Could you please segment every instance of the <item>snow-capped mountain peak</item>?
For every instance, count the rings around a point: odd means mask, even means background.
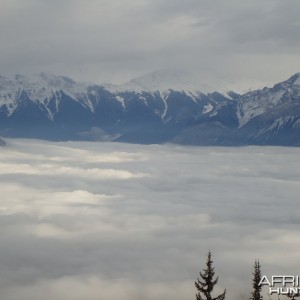
[[[295,74],[288,79],[287,82],[289,82],[293,84],[300,85],[300,72],[299,72]]]
[[[48,73],[43,72],[38,74],[30,76],[20,75],[19,74],[9,77],[0,76],[0,106],[5,105],[8,111],[8,115],[11,115],[18,105],[16,99],[18,99],[23,92],[26,92],[28,99],[36,103],[40,103],[46,107],[50,100],[54,97],[59,102],[62,92],[75,100],[84,97],[87,93],[87,89],[90,84],[84,83],[76,82],[70,78],[63,76],[58,76]],[[49,118],[53,117],[51,112],[49,110]]]
[[[122,85],[122,90],[129,90],[154,92],[158,91],[162,93],[171,89],[178,91],[200,92],[205,94],[215,92],[221,93],[227,97],[229,92],[234,91],[240,94],[246,93],[247,91],[262,88],[271,83],[264,83],[260,81],[246,79],[226,74],[220,74],[214,71],[215,70],[203,69],[195,71],[175,69],[165,69],[159,70],[135,78]]]
[[[172,141],[183,143],[230,145],[235,144],[273,144],[300,145],[300,72],[272,87],[248,92],[244,94],[230,93],[231,99],[223,91],[230,90],[236,91],[236,81],[228,81],[225,76],[217,77],[208,72],[201,76],[193,76],[189,73],[176,70],[162,70],[132,80],[126,85],[119,86],[90,84],[77,82],[67,77],[43,73],[32,76],[17,75],[8,77],[0,76],[0,134],[8,136],[35,137],[59,139],[105,139],[109,136],[114,138],[117,136],[119,141],[153,143]]]
[[[177,70],[165,69],[167,70],[161,70],[152,72],[147,74],[133,79],[129,81],[126,85],[139,87],[141,89],[149,91],[165,91],[169,89],[180,90],[192,90],[196,89],[199,90],[199,88],[186,72],[181,71]]]
[[[210,81],[204,76],[200,78],[189,72],[177,69],[166,69],[162,70],[158,70],[139,77],[132,79],[123,86],[132,89],[136,89],[150,91],[157,91],[164,92],[170,89],[180,91],[200,91],[203,93],[207,93],[216,91],[216,86],[212,85]]]

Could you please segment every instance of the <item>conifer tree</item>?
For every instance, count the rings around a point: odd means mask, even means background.
[[[296,300],[296,298],[300,297],[300,295],[299,290],[297,293],[289,292],[286,296],[292,300]]]
[[[225,298],[226,290],[221,294],[213,298],[211,294],[214,288],[218,281],[218,277],[214,278],[215,272],[214,273],[214,268],[212,266],[213,261],[211,259],[211,254],[209,251],[206,264],[206,269],[203,270],[203,273],[200,272],[200,280],[198,277],[195,283],[196,290],[197,288],[196,300],[224,300]]]
[[[253,278],[252,283],[253,290],[251,293],[251,295],[250,300],[262,300],[263,298],[261,294],[261,292],[262,286],[260,285],[259,284],[262,278],[261,271],[261,266],[258,260],[256,260],[254,266]]]

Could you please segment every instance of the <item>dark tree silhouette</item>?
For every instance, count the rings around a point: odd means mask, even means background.
[[[212,266],[213,261],[211,259],[211,254],[209,251],[206,264],[207,268],[203,270],[203,273],[200,272],[200,280],[198,277],[195,283],[196,290],[197,288],[196,300],[225,300],[226,288],[223,293],[213,298],[211,294],[214,288],[218,281],[218,277],[214,278],[215,272],[214,273],[214,268]]]
[[[259,284],[262,278],[261,271],[261,266],[258,260],[256,260],[254,266],[253,278],[252,283],[253,290],[251,293],[251,295],[250,300],[262,300],[263,298],[261,294],[261,292],[262,286],[260,285]]]
[[[299,290],[297,293],[289,292],[286,296],[292,300],[296,300],[296,298],[300,297],[300,295]]]

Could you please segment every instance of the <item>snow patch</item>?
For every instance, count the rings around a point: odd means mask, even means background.
[[[282,117],[275,120],[274,121],[271,125],[266,128],[265,128],[258,133],[256,137],[257,137],[270,131],[277,131],[281,128],[283,128],[294,122],[295,118],[294,116],[290,116],[288,117]]]
[[[250,119],[262,114],[268,110],[278,105],[282,99],[282,97],[286,92],[286,90],[281,89],[283,90],[280,90],[276,93],[275,94],[268,91],[261,97],[260,96],[261,101],[257,101],[256,97],[251,96],[250,100],[247,96],[246,98],[239,103],[239,107],[237,113],[237,114],[239,121],[239,127],[243,126],[250,121]]]
[[[17,106],[17,101],[23,92],[25,92],[29,99],[34,102],[39,103],[43,106],[48,113],[49,119],[53,119],[54,114],[57,112],[59,102],[63,93],[76,101],[80,101],[84,105],[93,111],[93,105],[89,98],[87,97],[89,84],[77,82],[67,77],[54,75],[46,73],[39,73],[41,74],[30,76],[16,75],[12,78],[0,76],[0,106],[6,105],[9,116],[13,113]],[[48,106],[52,99],[55,99],[55,109],[53,112]]]
[[[298,120],[294,122],[293,127],[293,128],[300,129],[300,119],[298,119]]]
[[[210,103],[204,106],[203,114],[204,113],[208,113],[212,111],[213,109],[213,107]]]
[[[125,109],[125,99],[122,97],[118,95],[116,96],[115,97],[118,102],[120,102],[124,109]]]
[[[298,77],[298,79],[295,81],[294,84],[300,85],[300,76]],[[299,74],[300,75],[300,74]]]
[[[229,91],[234,91],[237,93],[242,94],[252,90],[265,87],[266,85],[270,85],[270,82],[263,82],[250,79],[244,79],[237,76],[225,75],[221,75],[217,72],[213,70],[208,70],[204,69],[195,71],[189,71],[177,69],[165,69],[152,72],[142,76],[133,79],[123,85],[123,88],[130,90],[153,92],[158,91],[162,92],[171,89],[177,91],[188,91],[193,93],[197,93],[201,92],[205,94],[214,92],[218,92],[228,98],[232,98],[228,96]]]
[[[162,114],[161,117],[164,123],[167,123],[167,120],[165,119],[167,114],[168,106],[167,99],[169,95],[170,91],[166,91],[164,92],[160,92],[160,95],[162,100],[164,104],[164,109]]]

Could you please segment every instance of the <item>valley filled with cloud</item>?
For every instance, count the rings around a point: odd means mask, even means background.
[[[299,171],[300,153],[298,148],[272,147],[187,147],[171,145],[154,145],[146,146],[115,143],[59,142],[55,143],[35,140],[7,139],[7,146],[0,148],[0,285],[1,299],[10,300],[62,300],[101,299],[110,300],[121,299],[128,300],[193,299],[195,295],[194,281],[205,266],[207,252],[211,250],[216,273],[219,277],[219,290],[227,289],[227,299],[248,299],[250,295],[254,259],[260,259],[263,274],[286,274],[297,275],[299,258],[299,210],[300,178]]]

